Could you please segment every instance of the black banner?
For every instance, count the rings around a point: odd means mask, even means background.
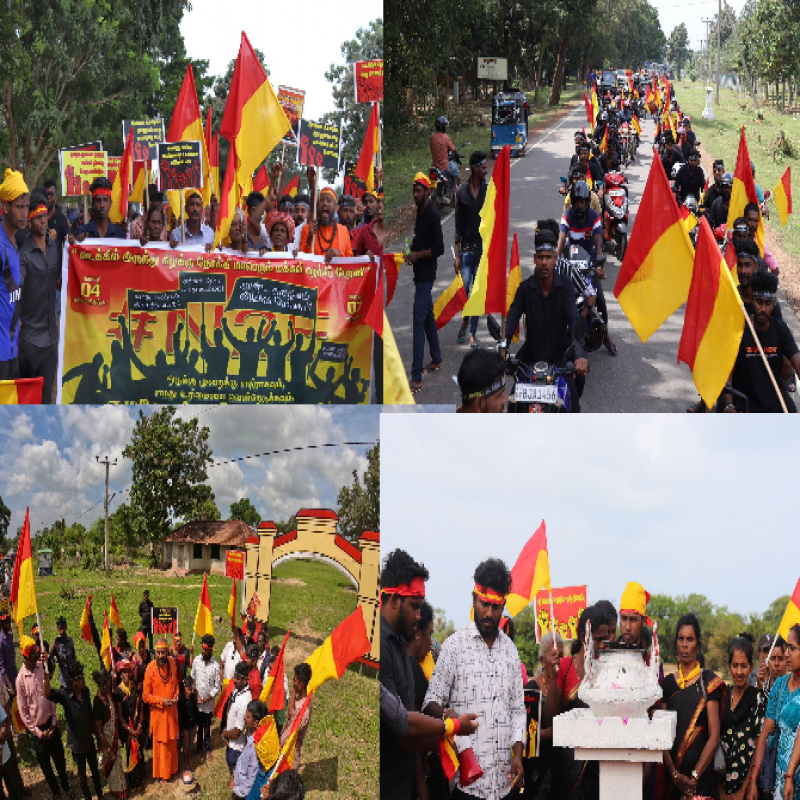
[[[190,302],[217,302],[224,303],[227,298],[226,278],[225,274],[181,272],[179,277],[181,301],[184,306]]]
[[[164,141],[164,128],[163,119],[159,118],[139,120],[123,120],[123,143],[127,142],[129,131],[133,128],[133,155],[135,161],[148,161],[156,159],[158,144]]]
[[[202,147],[200,141],[185,141],[181,142],[161,142],[157,144],[159,176],[159,183],[161,191],[174,190],[181,190],[189,188],[202,188]]]
[[[171,311],[180,309],[184,306],[180,293],[173,291],[150,292],[128,289],[128,309],[131,311],[144,311],[148,312],[159,311]]]
[[[263,278],[243,277],[236,280],[226,311],[254,309],[276,313],[315,318],[317,307],[317,293],[314,289],[271,280]]]
[[[178,607],[153,607],[152,609],[152,631],[153,635],[170,634],[175,635],[178,631]]]
[[[366,191],[366,183],[355,175],[356,162],[345,162],[344,186],[343,190],[345,194],[360,199]]]
[[[319,358],[322,360],[344,363],[348,356],[348,348],[346,344],[331,342],[324,342],[320,348]]]
[[[298,164],[320,168],[338,170],[339,166],[340,140],[340,130],[337,126],[301,119],[299,129]]]

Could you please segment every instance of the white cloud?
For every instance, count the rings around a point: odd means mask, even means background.
[[[16,442],[22,442],[33,438],[33,421],[30,415],[24,412],[20,412],[14,418],[13,423],[6,432],[10,439]]]

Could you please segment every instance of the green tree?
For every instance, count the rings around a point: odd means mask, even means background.
[[[671,65],[675,67],[677,72],[677,79],[680,80],[683,66],[688,60],[690,55],[688,44],[689,41],[688,32],[685,23],[681,23],[673,29],[667,43],[667,55]]]
[[[281,522],[277,522],[276,525],[277,532],[279,536],[290,532],[297,529],[297,519],[296,515],[292,515],[288,520]]]
[[[151,544],[157,545],[170,530],[172,522],[178,519],[189,519],[209,498],[213,499],[210,488],[204,483],[207,479],[207,467],[213,457],[208,445],[209,429],[205,426],[200,426],[196,418],[181,420],[176,417],[176,408],[166,405],[147,417],[141,410],[130,441],[123,451],[123,456],[132,460],[132,485],[130,493],[131,508]]]
[[[143,527],[141,518],[136,515],[130,505],[122,503],[111,516],[109,522],[109,533],[110,547],[112,552],[120,555],[131,556],[137,555],[147,542],[147,530]]]
[[[353,483],[340,489],[338,497],[338,512],[341,535],[346,539],[354,543],[366,530],[380,531],[380,444],[379,442],[366,453],[368,465],[361,479],[355,469],[353,472]]]
[[[442,608],[434,608],[434,620],[433,637],[441,643],[455,631],[455,627],[453,621],[446,617],[446,613]]]
[[[377,19],[370,22],[368,28],[360,28],[356,31],[355,38],[342,43],[341,48],[344,65],[331,64],[329,69],[325,74],[326,80],[333,85],[332,93],[336,110],[323,115],[322,121],[329,124],[342,125],[341,162],[347,160],[356,162],[363,144],[371,109],[371,104],[356,104],[355,96],[353,64],[357,61],[363,61],[383,58],[383,19]],[[336,176],[332,174],[326,178],[333,180]]]
[[[206,485],[196,487],[198,491],[194,506],[190,513],[186,516],[186,521],[193,520],[206,520],[217,521],[221,519],[221,514],[215,502],[213,491]]]
[[[1,497],[0,498],[0,539],[3,543],[2,546],[5,547],[5,540],[7,536],[11,520],[11,510],[6,506]]]
[[[243,521],[252,527],[257,528],[261,520],[261,516],[249,498],[241,498],[230,505],[229,519],[234,520],[239,520]]]

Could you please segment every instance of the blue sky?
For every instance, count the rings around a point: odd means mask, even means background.
[[[429,568],[428,600],[461,626],[468,620],[475,566],[487,556],[502,557],[510,567],[544,518],[546,525],[553,586],[588,585],[588,602],[609,598],[616,606],[627,580],[639,580],[652,594],[705,594],[715,603],[741,613],[763,612],[778,596],[791,594],[800,575],[793,504],[796,490],[800,428],[793,419],[779,417],[627,415],[581,416],[452,415],[445,417],[385,415],[381,418],[381,542],[383,555],[400,546]]]
[[[0,461],[0,496],[12,511],[12,533],[22,524],[26,506],[30,506],[32,532],[62,517],[69,523],[79,518],[87,527],[103,513],[104,468],[95,462],[96,455],[116,457],[119,465],[110,469],[110,490],[117,493],[111,504],[112,511],[129,497],[123,490],[130,488],[131,464],[121,456],[137,417],[137,409],[119,406],[16,407],[0,407],[0,429],[4,430],[3,457]],[[224,519],[232,502],[248,496],[264,518],[283,521],[304,506],[335,508],[339,487],[352,482],[352,471],[364,472],[369,445],[311,450],[232,463],[209,468],[209,481]],[[256,407],[215,406],[211,407],[181,407],[180,416],[198,416],[201,423],[210,427],[210,445],[216,461],[287,447],[334,442],[378,440],[380,407]]]

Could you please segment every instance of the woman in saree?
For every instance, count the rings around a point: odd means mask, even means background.
[[[774,789],[775,800],[786,798],[790,800],[800,800],[800,775],[795,774],[800,762],[800,746],[796,745],[800,724],[800,624],[795,624],[788,632],[785,650],[786,654],[787,674],[776,679],[770,690],[765,717],[748,777],[747,800],[758,800],[757,780],[766,748],[767,739],[772,733],[777,737],[776,782]]]
[[[128,788],[132,794],[141,788],[144,777],[144,767],[141,742],[143,717],[143,705],[140,692],[133,678],[133,666],[129,660],[118,662],[116,669],[119,679],[118,685],[113,695],[119,722],[120,738],[125,747],[125,766]]]
[[[756,741],[760,732],[766,706],[766,694],[755,686],[749,685],[749,677],[753,667],[753,638],[751,634],[741,634],[730,642],[728,652],[728,665],[732,680],[732,686],[724,698],[721,725],[721,743],[725,757],[725,770],[724,781],[720,787],[720,800],[744,800],[746,789],[746,779],[754,754]]]
[[[152,659],[151,653],[147,650],[145,636],[139,630],[134,636],[134,647],[136,651],[131,657],[132,677],[137,689],[138,695],[142,696],[145,671]],[[141,725],[142,731],[140,737],[142,763],[144,763],[144,750],[149,747],[150,737],[150,707],[143,703]]]
[[[578,621],[577,636],[571,657],[559,658],[558,652],[551,648],[543,655],[544,672],[549,689],[542,715],[541,725],[543,729],[552,727],[553,717],[565,711],[589,707],[578,698],[578,689],[585,673],[585,642],[587,623],[591,623],[591,634],[595,653],[608,638],[608,625],[604,613],[595,606],[589,606],[582,613]],[[599,761],[576,761],[572,748],[553,747],[553,755],[551,800],[596,800],[599,796]]]
[[[720,742],[720,709],[724,682],[710,670],[703,670],[699,661],[701,645],[701,632],[699,622],[694,614],[687,614],[679,619],[677,626],[676,647],[678,668],[676,672],[666,677],[663,683],[663,701],[665,709],[677,711],[677,731],[673,748],[663,754],[668,783],[667,800],[680,800],[684,797],[705,798],[717,798],[717,789],[713,766],[714,754]]]
[[[98,690],[93,703],[93,714],[97,737],[103,749],[102,766],[105,782],[112,796],[116,798],[128,798],[128,793],[124,765],[124,754],[119,737],[118,719],[114,701],[111,695],[111,674],[104,668],[92,674]]]

